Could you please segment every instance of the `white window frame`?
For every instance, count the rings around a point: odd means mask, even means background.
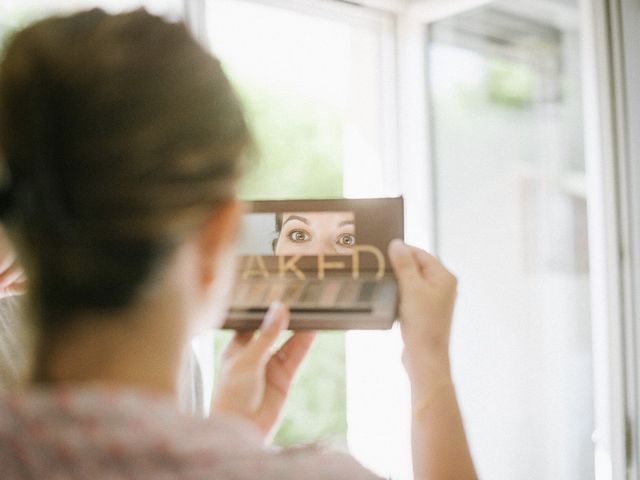
[[[640,474],[640,329],[637,322],[640,315],[640,122],[640,94],[638,87],[640,80],[640,60],[637,54],[637,47],[640,43],[640,0],[622,0],[620,4],[620,12],[619,17],[623,47],[621,55],[624,66],[624,104],[626,118],[623,124],[625,131],[626,158],[629,169],[629,187],[632,205],[630,215],[626,224],[630,231],[633,246],[632,257],[633,284],[631,293],[633,298],[633,314],[630,320],[633,344],[627,357],[632,359],[633,363],[627,370],[632,378],[630,383],[633,387],[632,394],[631,420],[626,437],[631,444],[627,448],[629,457],[627,463],[632,465],[630,478],[638,478]]]

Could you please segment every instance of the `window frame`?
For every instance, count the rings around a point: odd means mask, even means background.
[[[633,245],[632,256],[633,286],[632,292],[633,304],[633,313],[629,326],[633,328],[632,345],[629,356],[634,360],[630,369],[633,391],[631,421],[625,438],[631,443],[627,449],[631,458],[627,461],[632,465],[631,478],[637,478],[640,474],[640,385],[639,377],[640,371],[640,329],[635,321],[640,316],[640,231],[632,225],[640,225],[640,93],[637,88],[637,83],[640,78],[640,64],[634,46],[640,44],[640,32],[637,27],[640,22],[640,2],[625,0],[621,2],[619,19],[623,46],[622,59],[624,67],[624,106],[626,114],[626,120],[623,125],[625,131],[626,157],[631,175],[629,176],[632,207],[627,225],[630,230]]]

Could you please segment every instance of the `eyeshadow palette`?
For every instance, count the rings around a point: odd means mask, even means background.
[[[403,237],[403,203],[401,198],[365,199],[275,201],[253,202],[252,211],[244,216],[239,251],[239,268],[228,317],[223,327],[240,330],[257,328],[271,303],[277,299],[288,305],[291,311],[290,328],[295,330],[312,329],[386,329],[391,327],[396,317],[397,301],[397,285],[387,258],[387,246],[392,239]]]

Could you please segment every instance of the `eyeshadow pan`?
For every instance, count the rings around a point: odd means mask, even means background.
[[[370,281],[362,283],[359,293],[358,302],[363,303],[367,303],[372,301],[376,285],[376,282]]]
[[[279,282],[271,285],[267,293],[263,303],[269,306],[273,302],[277,300],[281,300],[285,293],[286,287],[287,289],[287,284],[283,282]]]
[[[307,283],[300,297],[300,302],[305,303],[315,303],[319,300],[323,287],[322,283],[313,282],[315,283]]]
[[[342,282],[337,280],[329,280],[324,283],[324,288],[319,299],[319,304],[322,306],[333,306],[337,303],[337,299],[340,292],[342,288]]]
[[[337,303],[342,305],[355,303],[358,294],[359,286],[359,282],[353,281],[348,281],[343,284],[341,291],[338,293]]]
[[[282,297],[282,302],[286,304],[291,304],[295,302],[300,294],[302,288],[302,284],[293,283],[286,286],[285,290]]]

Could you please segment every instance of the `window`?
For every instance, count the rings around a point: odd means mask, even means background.
[[[527,2],[526,7],[503,1],[436,22],[430,26],[428,53],[433,155],[436,171],[438,245],[440,253],[461,279],[453,348],[454,367],[471,444],[482,477],[518,479],[594,479],[592,434],[593,418],[591,336],[585,168],[582,133],[579,15],[577,3],[569,2],[549,13],[549,2]]]

